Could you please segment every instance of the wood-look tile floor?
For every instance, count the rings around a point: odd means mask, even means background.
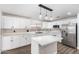
[[[25,46],[14,49],[6,51],[3,51],[2,54],[31,54],[31,45],[27,45],[29,46]]]
[[[58,54],[79,54],[79,50],[76,51],[76,49],[69,47],[60,43],[58,43],[57,46],[57,50]],[[26,46],[14,49],[2,52],[2,54],[31,54],[31,45],[27,45],[29,46]]]
[[[64,45],[60,43],[58,43],[57,46],[57,53],[60,54],[79,54],[79,50],[77,50],[68,46]]]

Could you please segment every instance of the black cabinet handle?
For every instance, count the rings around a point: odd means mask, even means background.
[[[10,41],[13,42],[13,40]]]

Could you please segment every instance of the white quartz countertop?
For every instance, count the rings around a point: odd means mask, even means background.
[[[44,35],[46,36],[40,36],[32,37],[32,40],[36,41],[36,42],[42,46],[45,45],[55,42],[62,40],[64,38],[61,37],[49,35]]]

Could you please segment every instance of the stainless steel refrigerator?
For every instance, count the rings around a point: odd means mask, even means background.
[[[69,24],[63,25],[64,28],[62,30],[62,36],[63,38],[62,43],[71,47],[76,48],[77,48],[77,24],[73,23],[74,24]]]

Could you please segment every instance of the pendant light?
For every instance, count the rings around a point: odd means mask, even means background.
[[[47,10],[46,9],[46,14],[44,19],[47,20],[48,20]]]
[[[52,15],[52,11],[50,11],[50,16],[49,20],[53,20]]]
[[[40,12],[39,19],[42,19],[41,7],[40,8]]]
[[[44,20],[48,21],[53,19],[52,16],[52,11],[54,10],[44,5],[40,4],[38,5],[40,8],[40,13],[39,18],[40,20]],[[45,17],[42,15],[41,8],[45,9],[46,13],[45,12]],[[50,13],[50,15],[49,17],[47,11],[51,12]]]

